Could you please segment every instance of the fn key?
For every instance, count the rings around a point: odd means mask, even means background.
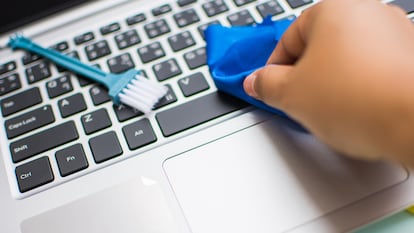
[[[16,167],[15,172],[20,192],[25,192],[50,182],[54,179],[53,173],[50,165],[49,158],[46,156],[40,158],[27,163]]]

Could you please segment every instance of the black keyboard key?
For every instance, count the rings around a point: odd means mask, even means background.
[[[178,27],[184,27],[200,21],[200,19],[195,10],[191,8],[175,14],[174,13],[173,17]]]
[[[156,64],[153,66],[153,70],[158,80],[159,81],[163,81],[167,79],[171,78],[178,75],[182,73],[182,72],[177,62],[174,58],[167,60],[160,63]]]
[[[274,16],[280,14],[284,12],[284,10],[276,0],[272,0],[263,3],[256,6],[256,8],[261,16],[264,18],[268,16]]]
[[[138,53],[143,63],[147,63],[157,59],[166,55],[160,43],[159,42],[155,42],[145,46],[138,49]]]
[[[91,134],[106,128],[110,127],[112,124],[107,111],[105,110],[107,109],[99,109],[93,112],[89,113],[88,113],[82,116],[81,119],[84,130],[86,134]]]
[[[94,39],[95,39],[95,37],[93,33],[94,32],[87,32],[83,34],[75,37],[74,40],[75,44],[78,45],[85,43]]]
[[[179,51],[192,46],[195,45],[195,41],[193,37],[189,31],[185,31],[180,33],[169,37],[168,40],[169,43],[173,51]]]
[[[288,4],[293,8],[297,8],[311,3],[314,1],[312,0],[287,0]]]
[[[20,192],[23,193],[45,184],[52,182],[54,179],[54,177],[48,157],[45,156],[29,162],[20,166],[16,167],[15,172]]]
[[[389,3],[395,5],[396,5],[403,9],[406,13],[407,14],[413,13],[414,11],[414,1],[412,0],[395,0]]]
[[[72,51],[65,54],[66,55],[72,57],[72,58],[76,58],[77,60],[81,60],[80,59],[79,55],[77,51]],[[58,65],[56,65],[56,67],[59,73],[60,72],[64,72],[68,71],[67,69],[62,67]]]
[[[166,86],[168,89],[167,93],[155,104],[154,109],[158,109],[167,105],[173,103],[177,101],[177,98],[174,92],[169,84],[166,85]]]
[[[119,122],[122,122],[133,118],[144,114],[138,110],[122,104],[119,105],[113,105],[113,108]]]
[[[145,70],[139,70],[140,75],[144,77],[148,78],[147,74]]]
[[[106,35],[120,30],[121,28],[120,24],[116,22],[112,23],[108,25],[106,25],[100,28],[100,31],[102,35]]]
[[[91,80],[84,77],[80,75],[76,75],[80,86],[83,87],[93,83],[95,82]]]
[[[100,163],[110,159],[118,156],[122,154],[123,152],[116,134],[114,131],[111,131],[106,133],[90,139],[89,142],[90,147],[92,152],[92,154],[96,163]]]
[[[72,58],[76,58],[77,60],[81,60],[80,59],[79,55],[77,51],[72,51],[67,53],[66,54],[66,55],[72,57]]]
[[[78,80],[80,86],[83,87],[93,83],[97,83],[92,80],[81,75],[77,74],[76,75],[76,76]],[[99,64],[96,64],[92,66],[99,68],[97,69],[101,69],[101,68]]]
[[[229,22],[232,26],[239,26],[252,25],[256,23],[254,19],[251,14],[246,10],[242,10],[244,11],[237,12],[230,15],[227,18]]]
[[[247,4],[253,2],[257,1],[255,0],[234,0],[232,1],[236,4],[235,5],[239,7]]]
[[[87,107],[84,99],[82,94],[78,93],[71,96],[65,98],[58,101],[58,106],[62,117],[64,118],[85,110],[86,110]]]
[[[55,155],[61,176],[64,177],[69,175],[87,168],[88,164],[84,150],[81,144],[76,144],[61,150],[57,151]]]
[[[49,98],[53,98],[67,93],[73,90],[73,88],[71,80],[69,75],[67,74],[65,74],[65,75],[47,82],[46,85],[47,90]]]
[[[227,6],[224,2],[223,0],[213,0],[215,1],[210,1],[206,3],[202,4],[203,9],[207,15],[208,17],[212,17],[221,13],[225,12],[229,10]]]
[[[89,61],[92,61],[105,56],[111,54],[111,51],[107,42],[108,41],[103,40],[89,45],[85,47],[85,51]]]
[[[171,108],[157,114],[156,118],[164,136],[170,136],[193,127],[227,114],[248,106],[248,104],[234,97],[219,92],[215,92],[199,98],[173,108]]]
[[[41,127],[49,124],[55,121],[54,115],[52,109],[50,105],[45,106],[41,107],[13,118],[5,121],[5,125],[7,136],[10,139],[21,135]]]
[[[194,69],[204,65],[206,65],[206,51],[204,47],[191,51],[184,54],[184,58],[187,64],[190,69]]]
[[[69,49],[69,46],[67,42],[65,41],[61,41],[63,42],[60,42],[52,46],[51,47],[51,48],[60,52],[63,52]]]
[[[42,57],[36,54],[27,52],[27,54],[26,52],[22,59],[22,63],[25,65],[32,63],[35,61],[37,61],[41,59]]]
[[[40,93],[39,88],[35,87],[22,92],[21,92],[9,97],[0,100],[1,107],[3,116],[7,116],[27,108],[35,105],[42,102],[42,98]]]
[[[134,15],[127,18],[126,21],[128,25],[131,25],[136,24],[142,22],[146,20],[146,16],[142,13],[140,13],[135,15]]]
[[[130,55],[131,54],[125,53],[112,58],[108,59],[107,63],[110,71],[112,73],[122,73],[130,69],[135,67],[135,65]]]
[[[10,148],[12,155],[13,162],[19,162],[30,157],[56,147],[72,141],[78,139],[78,134],[75,125],[74,121],[70,121],[65,123],[61,124],[27,137],[11,143]]]
[[[15,70],[17,67],[15,62],[13,61],[11,61],[0,65],[0,75],[1,75],[8,72]]]
[[[177,4],[181,7],[183,7],[193,3],[197,2],[197,0],[177,0]]]
[[[111,99],[106,88],[100,85],[96,85],[92,87],[91,87],[89,91],[92,101],[94,105],[99,105],[103,103],[105,103],[111,100]]]
[[[205,39],[205,37],[204,32],[206,28],[210,25],[216,24],[220,25],[220,22],[217,20],[213,20],[215,21],[212,21],[206,24],[204,24],[198,27],[198,30],[203,39]]]
[[[20,88],[21,88],[21,84],[19,76],[17,73],[13,73],[15,74],[11,74],[0,79],[0,96],[4,95]]]
[[[138,121],[127,125],[122,128],[123,133],[126,139],[128,146],[130,150],[134,150],[140,148],[144,146],[152,143],[156,141],[157,139],[149,121],[146,117],[143,119]]]
[[[145,25],[144,28],[146,33],[149,38],[154,38],[165,34],[169,32],[170,32],[170,28],[165,19],[161,19],[156,21]]]
[[[122,49],[127,48],[140,43],[141,41],[141,40],[136,30],[132,29],[122,33],[115,36],[115,40],[117,45],[119,49]]]
[[[30,84],[34,83],[47,78],[51,76],[51,72],[49,67],[49,63],[44,61],[26,69],[26,74],[29,85]]]
[[[183,93],[186,97],[196,94],[205,90],[209,89],[209,86],[205,78],[202,73],[199,72],[194,74],[187,77],[181,78],[178,82],[180,88]]]
[[[169,4],[165,4],[163,5],[152,9],[152,11],[151,11],[154,16],[158,16],[169,12],[172,10],[171,6]]]

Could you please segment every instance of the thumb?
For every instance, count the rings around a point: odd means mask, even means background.
[[[243,83],[243,87],[245,91],[248,95],[252,97],[260,100],[271,106],[278,108],[283,110],[284,102],[286,98],[287,91],[286,91],[289,80],[288,76],[293,66],[287,65],[277,65],[271,64],[265,66],[262,68],[255,71],[251,74],[247,76]]]

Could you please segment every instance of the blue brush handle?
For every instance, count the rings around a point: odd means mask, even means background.
[[[103,71],[93,66],[88,65],[75,58],[63,54],[51,49],[44,48],[25,37],[20,35],[17,35],[10,38],[8,45],[13,49],[24,49],[36,54],[40,55],[52,61],[60,66],[78,74],[82,75],[95,81],[103,84],[107,86],[107,87],[111,85],[111,83],[109,83],[103,78],[108,75]]]

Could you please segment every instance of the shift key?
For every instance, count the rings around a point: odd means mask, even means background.
[[[35,155],[56,147],[71,141],[75,140],[79,137],[76,129],[74,121],[70,121],[54,127],[35,134],[14,142],[10,144],[10,150],[12,154],[12,158],[15,163],[23,160]]]

